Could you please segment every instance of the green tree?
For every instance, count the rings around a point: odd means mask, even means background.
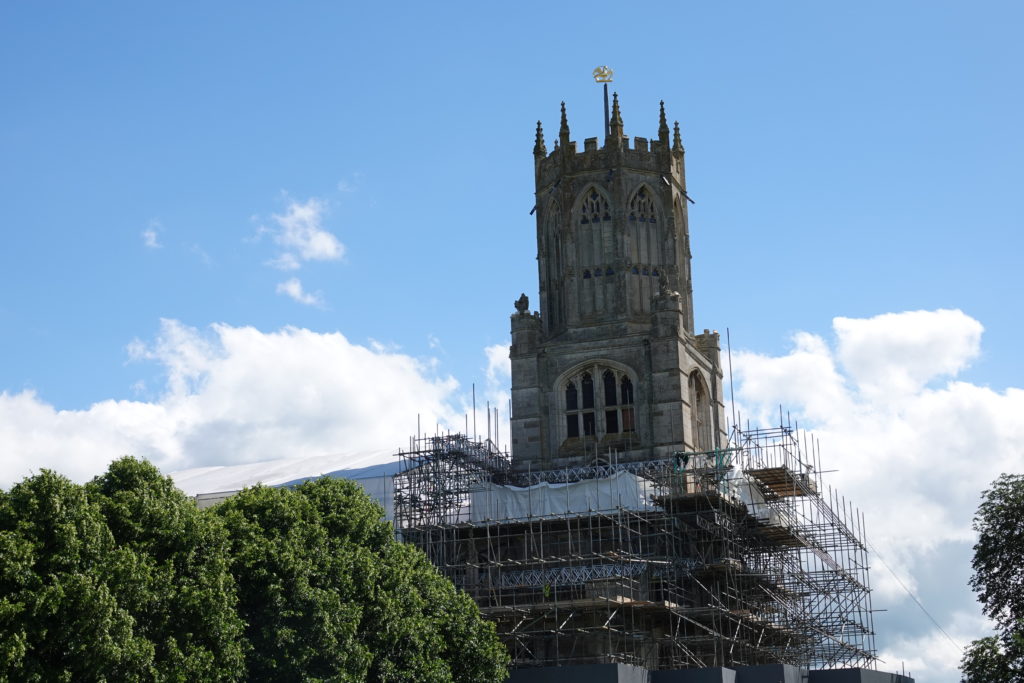
[[[227,537],[219,521],[203,513],[150,464],[127,458],[114,462],[106,474],[83,487],[47,470],[0,494],[0,678],[7,680],[154,680],[239,680],[245,673],[241,621],[235,613],[233,579],[228,570]]]
[[[974,547],[973,572],[970,584],[977,594],[984,614],[996,622],[997,635],[974,641],[965,653],[961,663],[962,679],[970,683],[1012,681],[1024,680],[1024,475],[1002,474],[982,496],[982,502],[974,518],[973,527],[978,534],[978,541]]]
[[[123,458],[112,463],[106,473],[90,482],[85,489],[99,506],[119,550],[132,560],[115,567],[110,580],[122,605],[134,619],[136,632],[144,635],[153,644],[155,677],[159,680],[236,680],[244,674],[243,625],[235,610],[237,600],[230,566],[228,536],[219,520],[203,511],[150,463],[131,458]]]
[[[150,464],[126,458],[114,462],[105,474],[82,486],[46,470],[0,494],[0,681],[158,681],[277,680],[453,682],[505,680],[508,657],[491,624],[481,619],[475,603],[437,573],[421,552],[397,542],[380,509],[352,482],[325,478],[306,483],[294,490],[254,487],[209,510],[200,510]]]
[[[244,491],[212,509],[223,519],[232,540],[232,570],[238,585],[240,614],[247,624],[248,670],[250,678],[349,681],[435,681],[440,682],[501,681],[507,677],[508,655],[496,637],[493,625],[481,619],[475,603],[437,573],[421,552],[395,541],[390,525],[383,519],[383,511],[354,484],[345,480],[322,478],[302,484],[294,490],[255,487]]]
[[[118,551],[98,505],[87,496],[83,488],[54,473],[46,470],[0,494],[0,675],[5,680],[44,681],[101,680],[123,680],[143,678],[151,670],[154,654],[151,642],[135,633],[133,617],[120,605],[108,582],[118,566],[131,563],[131,558]]]

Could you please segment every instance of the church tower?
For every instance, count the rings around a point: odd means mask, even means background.
[[[723,447],[726,441],[719,334],[707,330],[695,335],[684,157],[678,122],[671,134],[662,102],[656,138],[627,137],[616,94],[602,147],[596,138],[585,138],[582,152],[571,138],[564,102],[557,141],[549,155],[539,121],[534,145],[540,311],[531,313],[526,296],[521,297],[511,318],[512,415],[511,419],[513,467],[520,471],[661,458],[678,451],[704,452]]]

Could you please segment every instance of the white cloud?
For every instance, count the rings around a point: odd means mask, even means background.
[[[324,302],[320,292],[313,293],[305,292],[299,279],[294,277],[286,281],[279,283],[276,288],[277,294],[285,294],[294,300],[305,305],[323,306]]]
[[[464,422],[461,413],[451,407],[457,385],[453,379],[436,375],[426,364],[411,357],[354,344],[339,333],[323,334],[293,327],[265,333],[253,328],[213,325],[208,335],[168,319],[153,343],[134,342],[130,352],[134,358],[161,364],[166,379],[162,394],[155,401],[102,401],[85,410],[58,410],[32,391],[0,394],[0,487],[7,487],[39,468],[52,468],[81,482],[102,472],[111,460],[127,453],[149,459],[166,472],[197,466],[245,463],[290,456],[303,457],[345,451],[389,449],[404,445],[419,413],[424,424],[440,423],[458,430]]]
[[[861,393],[877,395],[906,395],[918,392],[928,383],[937,378],[953,376],[965,368],[979,354],[982,325],[959,310],[939,310],[886,314],[867,319],[836,318],[833,323],[840,342],[839,359],[848,374],[856,383]]]
[[[159,241],[159,232],[162,228],[160,222],[152,219],[146,229],[141,232],[144,244],[147,248],[154,249],[158,249],[164,247]]]
[[[992,631],[989,622],[982,617],[964,612],[954,612],[944,630],[946,634],[936,629],[915,637],[898,637],[878,654],[884,664],[881,668],[891,671],[906,671],[908,675],[923,683],[931,681],[959,681],[958,669],[962,651],[950,642],[950,638],[959,643],[965,644],[977,637],[976,633]]]
[[[979,353],[982,324],[959,311],[938,310],[887,314],[868,319],[835,318],[833,343],[805,332],[794,335],[792,351],[778,358],[745,351],[733,354],[737,402],[746,421],[777,425],[780,402],[821,439],[823,468],[839,470],[827,480],[864,511],[870,540],[901,579],[943,623],[951,620],[955,608],[979,614],[966,581],[974,536],[969,526],[981,493],[1002,472],[1024,472],[1024,390],[1013,387],[1000,391],[955,379]],[[879,634],[889,648],[908,647],[899,655],[905,659],[923,654],[912,641],[926,637],[933,646],[955,649],[945,638],[935,639],[932,626],[875,558],[872,575],[876,608],[899,605],[898,634]],[[963,643],[985,634],[978,621],[961,628]],[[960,658],[956,651],[937,659],[928,653],[924,658],[947,663]]]
[[[304,202],[291,201],[283,214],[274,214],[272,218],[278,227],[274,232],[274,240],[286,250],[271,263],[277,267],[288,266],[296,268],[300,261],[318,260],[322,261],[339,260],[344,254],[344,245],[330,232],[323,228],[323,221],[326,205],[323,201],[313,197]]]
[[[488,362],[486,370],[486,375],[489,385],[494,385],[496,389],[498,386],[510,383],[511,379],[511,364],[509,356],[510,348],[508,344],[494,344],[483,349]]]

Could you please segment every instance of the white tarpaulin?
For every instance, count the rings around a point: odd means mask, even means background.
[[[649,481],[629,472],[618,472],[609,477],[593,479],[565,484],[543,483],[528,487],[519,487],[490,484],[483,484],[471,493],[470,520],[476,522],[492,520],[507,520],[614,510],[618,508],[635,509],[646,509],[651,507],[650,496],[653,492]]]
[[[743,474],[730,480],[731,487],[735,495],[746,505],[748,512],[761,523],[776,526],[793,526],[790,522],[781,515],[780,511],[768,505],[763,494],[757,485],[747,475]]]

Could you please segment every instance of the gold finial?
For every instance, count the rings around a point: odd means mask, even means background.
[[[592,73],[596,83],[608,83],[613,81],[613,70],[607,66],[597,66]]]

